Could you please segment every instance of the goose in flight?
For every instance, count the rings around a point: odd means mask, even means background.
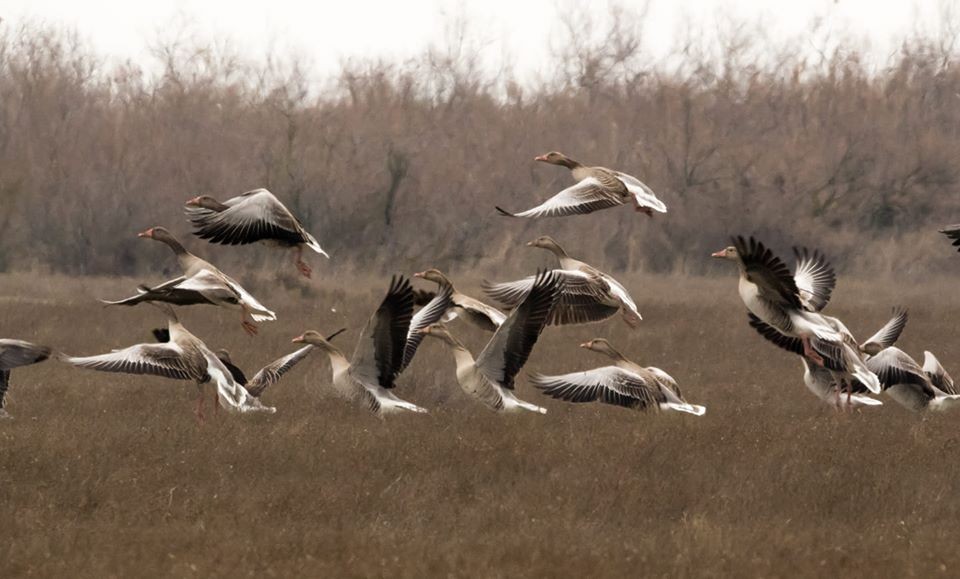
[[[497,211],[502,215],[511,217],[535,219],[545,217],[557,217],[586,214],[603,209],[627,204],[632,202],[636,210],[652,217],[654,211],[666,214],[667,209],[664,203],[660,201],[652,190],[638,179],[627,174],[602,167],[587,167],[559,152],[551,152],[534,158],[537,161],[569,168],[577,183],[561,191],[540,205],[519,213],[512,213],[497,206]]]
[[[255,335],[258,329],[254,322],[276,320],[276,315],[264,306],[238,283],[208,262],[188,252],[167,229],[157,226],[138,234],[138,237],[157,240],[169,246],[176,256],[184,274],[154,287],[140,286],[137,295],[117,301],[102,300],[104,304],[131,306],[144,302],[164,302],[176,305],[210,304],[240,310],[242,315],[242,327],[249,335]]]
[[[950,410],[960,406],[960,391],[954,386],[953,381],[934,355],[928,351],[924,351],[924,363],[922,367],[906,353],[895,347],[889,347],[868,359],[867,364],[878,376],[887,394],[903,407],[915,412]]]
[[[414,315],[414,293],[409,280],[401,276],[394,276],[387,294],[364,328],[351,361],[317,331],[307,331],[292,341],[315,346],[328,354],[331,362],[334,389],[344,396],[359,399],[373,412],[379,416],[399,410],[426,413],[425,409],[399,398],[392,392],[396,379],[412,360],[423,338],[422,329],[438,321],[450,307],[452,288],[444,286],[433,299]]]
[[[837,362],[837,368],[865,385],[871,392],[879,393],[881,389],[879,380],[867,367],[859,350],[820,313],[817,298],[824,291],[819,281],[811,281],[801,274],[799,281],[779,258],[759,241],[738,236],[734,238],[731,246],[712,254],[712,257],[729,260],[737,264],[740,274],[738,287],[741,298],[748,310],[763,322],[785,336],[799,338],[804,356],[817,365],[825,366],[825,357]],[[800,286],[806,287],[802,292]],[[806,271],[798,268],[798,272]]]
[[[707,412],[704,406],[690,404],[685,401],[675,380],[667,373],[657,367],[643,367],[629,360],[612,346],[607,340],[598,338],[582,343],[580,347],[602,354],[613,360],[614,364],[585,371],[553,376],[535,374],[531,376],[531,383],[552,398],[574,403],[598,402],[640,410],[655,409],[688,413],[700,416]]]
[[[563,277],[553,271],[538,273],[530,291],[495,332],[477,358],[441,324],[429,325],[421,333],[441,340],[449,346],[455,358],[457,380],[464,392],[494,410],[502,411],[525,410],[545,414],[547,409],[518,399],[514,394],[515,378],[527,360],[563,290]]]
[[[300,274],[310,279],[313,270],[301,259],[304,245],[329,259],[328,254],[322,249],[314,236],[307,232],[298,219],[267,189],[259,188],[221,202],[208,195],[203,195],[187,200],[185,209],[189,219],[195,229],[194,234],[213,243],[229,245],[243,245],[258,242],[295,249],[295,264]]]
[[[838,361],[827,358],[823,366],[814,363],[804,356],[802,344],[798,338],[789,337],[782,334],[750,313],[748,322],[761,336],[783,349],[800,356],[804,367],[804,383],[811,392],[823,401],[839,410],[849,410],[865,406],[880,406],[882,402],[865,395],[869,390],[857,380],[849,380]],[[870,366],[870,357],[895,344],[908,321],[908,312],[904,309],[896,308],[893,317],[877,332],[856,348],[864,354],[868,368]],[[852,335],[840,320],[827,316],[823,317],[844,335],[844,339],[848,342],[856,343]],[[840,396],[845,392],[847,396]]]
[[[275,408],[265,406],[234,380],[229,370],[211,350],[198,338],[187,330],[178,319],[172,308],[166,304],[154,304],[165,313],[168,323],[169,341],[164,343],[150,343],[138,344],[104,354],[81,357],[61,356],[63,361],[74,366],[105,372],[158,376],[179,380],[191,380],[196,383],[198,392],[196,413],[199,421],[203,421],[203,384],[211,382],[215,385],[220,403],[232,412],[275,412]]]
[[[0,339],[0,419],[12,418],[5,407],[5,397],[10,385],[11,369],[41,362],[49,358],[51,354],[51,349],[45,346],[38,345],[25,341],[13,339]]]
[[[960,251],[960,224],[956,224],[944,228],[939,231],[950,239],[953,246],[958,248],[958,251]]]
[[[218,349],[214,353],[227,369],[236,383],[244,387],[250,395],[256,398],[260,398],[267,387],[279,382],[282,376],[307,357],[314,348],[310,346],[305,346],[293,352],[274,361],[260,369],[252,378],[248,379],[242,369],[235,364],[229,351],[225,349]],[[158,342],[169,342],[169,331],[164,328],[156,328],[151,331]],[[329,341],[347,329],[343,328],[325,338]]]
[[[444,274],[436,269],[432,268],[415,274],[414,277],[423,279],[437,283],[442,288],[447,286],[451,287],[451,307],[442,317],[441,322],[446,323],[458,317],[462,317],[473,325],[490,332],[494,332],[506,319],[506,315],[495,308],[458,291]]]
[[[555,240],[548,236],[542,236],[526,244],[527,246],[547,249],[558,258],[560,269],[553,270],[564,279],[564,291],[548,322],[552,325],[584,324],[604,320],[620,312],[625,322],[632,328],[636,328],[642,319],[635,302],[624,286],[611,276],[581,261],[571,258]],[[535,278],[531,276],[514,282],[493,283],[483,282],[483,290],[492,298],[508,307],[516,307],[530,290]]]

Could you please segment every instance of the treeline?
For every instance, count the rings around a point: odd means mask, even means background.
[[[162,43],[153,50],[162,72],[153,74],[133,64],[109,64],[69,32],[32,25],[0,24],[0,271],[39,268],[79,274],[139,274],[156,270],[163,251],[135,238],[135,232],[160,223],[187,237],[182,202],[201,192],[223,198],[264,186],[282,198],[317,235],[340,269],[485,268],[519,252],[529,264],[542,257],[516,247],[539,234],[552,234],[574,253],[610,270],[705,272],[714,266],[704,256],[723,245],[731,233],[758,233],[782,249],[796,242],[821,246],[843,267],[867,271],[947,267],[954,256],[935,228],[960,219],[960,80],[952,38],[908,39],[887,65],[873,69],[852,48],[838,44],[812,58],[804,47],[772,46],[738,28],[713,51],[687,46],[668,59],[647,64],[639,42],[643,30],[622,13],[600,35],[569,20],[555,56],[538,80],[519,79],[506,68],[493,71],[469,43],[430,49],[412,61],[347,63],[335,78],[318,80],[296,59],[272,58],[258,65],[242,60],[221,45]],[[557,149],[585,162],[617,168],[642,178],[669,205],[670,213],[649,219],[628,209],[603,211],[586,217],[526,222],[496,216],[494,204],[518,210],[531,206],[571,183],[565,170],[533,162],[534,155]],[[190,238],[187,244],[227,265],[277,258],[265,250],[223,250]]]

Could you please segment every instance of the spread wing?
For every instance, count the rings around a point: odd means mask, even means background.
[[[927,395],[933,398],[934,392],[929,381],[921,368],[911,357],[901,350],[895,347],[889,347],[866,361],[866,367],[877,376],[883,390],[895,385],[908,384],[920,388]]]
[[[570,187],[566,188],[538,206],[519,213],[511,213],[499,207],[496,208],[501,215],[512,217],[534,219],[546,217],[560,217],[587,214],[600,210],[625,204],[624,198],[621,194],[606,187],[595,177],[588,177]]]
[[[403,371],[411,362],[424,336],[421,332],[424,328],[440,321],[448,309],[452,307],[452,286],[446,284],[441,286],[436,296],[415,314],[412,318],[406,336],[402,362],[398,373]]]
[[[263,305],[237,282],[225,274],[220,272],[218,277],[222,279],[222,283],[238,296],[240,303],[246,307],[254,321],[269,321],[276,320],[276,314]],[[193,277],[195,278],[208,270],[204,270]]]
[[[278,382],[284,374],[290,370],[309,355],[314,346],[307,346],[297,350],[292,353],[280,358],[264,367],[245,384],[247,391],[253,396],[259,398],[267,387]]]
[[[408,332],[413,315],[414,295],[409,280],[401,276],[394,276],[387,294],[377,310],[369,320],[363,330],[353,356],[350,373],[353,377],[366,384],[378,384],[385,388],[393,388],[395,379],[402,367]]]
[[[586,371],[554,376],[532,375],[530,379],[532,384],[553,398],[574,403],[579,403],[599,401],[604,403],[643,410],[667,401],[656,383],[646,380],[642,376],[615,366],[607,366]]]
[[[160,302],[181,305],[214,304],[216,300],[223,302],[238,302],[237,296],[227,288],[222,287],[222,284],[212,285],[211,280],[204,277],[196,279],[180,276],[152,288],[145,286],[140,287],[137,294],[128,298],[114,301],[100,300],[103,304],[131,306],[146,302]]]
[[[46,360],[51,354],[51,349],[47,347],[20,340],[6,339],[0,339],[0,369],[7,370],[21,366],[33,364]]]
[[[454,305],[462,309],[470,322],[484,330],[494,332],[506,319],[506,315],[497,309],[476,299],[461,294],[454,298]],[[452,316],[456,316],[455,310]]]
[[[794,247],[793,251],[796,258],[796,264],[793,277],[799,292],[800,300],[807,311],[819,312],[826,306],[836,285],[836,276],[832,266],[819,250],[810,250],[805,247],[801,248]]]
[[[257,189],[226,201],[227,210],[219,211],[196,207],[186,207],[185,211],[195,230],[194,234],[213,243],[229,245],[239,245],[252,243],[263,240],[274,240],[289,244],[307,243],[307,239],[299,222],[285,206],[271,193],[265,189]]]
[[[870,355],[874,355],[896,343],[908,320],[908,310],[901,308],[895,308],[893,317],[876,333],[860,345],[860,350]]]
[[[758,286],[762,298],[783,306],[787,306],[799,309],[803,308],[799,295],[799,290],[793,276],[784,263],[759,241],[752,237],[748,240],[741,236],[736,236],[732,241],[743,263],[747,279]]]
[[[632,194],[637,205],[641,207],[646,207],[662,213],[667,213],[667,206],[658,198],[652,189],[638,179],[634,177],[621,172],[613,172],[623,183],[627,187],[628,191]]]
[[[924,351],[924,362],[922,370],[936,388],[947,394],[953,395],[960,394],[960,390],[956,387],[952,378],[944,368],[934,354],[928,351]]]
[[[487,378],[496,384],[509,389],[513,388],[514,378],[528,358],[554,307],[563,292],[564,278],[557,270],[538,273],[531,289],[520,305],[511,312],[504,323],[500,326],[476,360],[476,366]]]
[[[549,325],[566,325],[590,323],[606,319],[616,314],[620,309],[615,298],[609,295],[606,285],[599,277],[573,270],[552,270],[563,278],[563,291],[548,320]],[[516,307],[528,294],[534,283],[534,276],[512,282],[494,283],[483,281],[482,288],[489,296],[509,307]]]
[[[201,380],[204,376],[185,362],[183,349],[176,343],[170,342],[159,344],[139,344],[105,354],[83,357],[66,357],[62,360],[74,366],[106,372],[161,376],[166,378],[182,380]]]
[[[624,318],[631,327],[635,327],[643,319],[639,312],[637,306],[632,297],[623,285],[611,276],[602,273],[602,279],[606,282],[610,295],[615,299],[620,302],[623,312]]]
[[[939,231],[947,236],[951,241],[953,246],[958,248],[958,251],[960,251],[960,223],[955,225],[951,225]]]

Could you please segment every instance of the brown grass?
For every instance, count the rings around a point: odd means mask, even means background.
[[[628,278],[646,320],[634,334],[618,320],[591,327],[548,329],[526,369],[559,373],[603,363],[575,345],[586,338],[606,335],[638,361],[662,367],[676,377],[691,401],[709,406],[705,417],[636,414],[615,407],[569,406],[546,400],[521,381],[518,392],[549,407],[549,415],[497,416],[470,402],[456,387],[451,355],[430,341],[400,381],[398,394],[432,410],[428,416],[395,416],[382,421],[329,393],[329,365],[317,354],[264,397],[279,408],[276,415],[244,417],[221,414],[199,428],[192,417],[193,387],[183,382],[85,372],[51,362],[16,371],[8,408],[17,418],[0,426],[0,576],[18,576],[612,576],[945,576],[957,573],[960,557],[951,539],[960,533],[960,493],[955,472],[960,456],[955,416],[918,417],[893,404],[857,415],[836,415],[802,388],[799,362],[765,344],[747,328],[732,274],[725,278]],[[88,354],[144,340],[159,318],[150,308],[101,310],[91,298],[123,292],[132,280],[6,278],[0,279],[0,313],[4,334],[48,343],[71,353]],[[352,330],[340,340],[350,347],[385,283],[381,280],[354,300],[321,289],[306,298],[288,290],[262,296],[281,316],[255,339],[244,337],[234,317],[209,307],[185,310],[185,323],[213,346],[228,346],[249,370],[291,349],[289,339],[307,327],[328,330],[345,323]],[[951,369],[958,348],[952,318],[960,300],[945,281],[912,286],[842,280],[831,309],[862,336],[879,326],[894,303],[911,307],[911,320],[900,345],[913,354],[934,348]],[[484,336],[458,323],[456,330],[478,349]],[[463,290],[476,291],[476,280],[465,279]]]

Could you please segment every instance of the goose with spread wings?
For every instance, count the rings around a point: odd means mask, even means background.
[[[302,260],[303,247],[307,247],[317,253],[329,258],[314,236],[308,232],[288,208],[267,189],[259,188],[221,202],[206,194],[187,200],[185,212],[195,229],[194,234],[213,243],[229,245],[242,245],[261,242],[282,247],[291,247],[295,249],[295,264],[300,274],[310,279],[313,270]]]
[[[552,271],[538,273],[530,291],[517,307],[510,313],[475,359],[468,349],[440,323],[426,327],[422,333],[440,340],[449,346],[455,357],[457,380],[464,392],[493,410],[500,411],[526,410],[543,414],[547,411],[540,406],[518,399],[514,393],[516,376],[526,362],[563,290],[563,277]]]
[[[48,359],[51,354],[51,348],[16,339],[0,339],[0,419],[13,418],[6,409],[6,394],[10,385],[11,371],[16,368],[41,362]]]
[[[217,357],[229,371],[235,382],[245,388],[250,395],[256,398],[260,398],[266,389],[280,380],[284,374],[291,370],[311,353],[315,347],[308,345],[278,359],[260,369],[252,378],[248,379],[242,369],[234,362],[230,353],[227,349],[219,349],[214,352]],[[158,342],[169,342],[169,330],[157,328],[151,331]],[[329,341],[347,329],[343,328],[325,338]]]
[[[105,354],[83,357],[61,356],[62,361],[77,367],[106,372],[157,376],[178,380],[190,380],[196,383],[198,394],[196,414],[199,420],[203,421],[203,385],[212,382],[216,388],[219,402],[230,411],[242,413],[255,412],[275,413],[275,408],[265,406],[234,380],[230,371],[205,343],[185,328],[168,304],[156,304],[168,318],[169,342],[137,344]]]
[[[146,302],[161,302],[176,305],[195,305],[200,304],[213,305],[240,310],[242,317],[241,325],[248,334],[255,335],[258,331],[255,322],[276,320],[276,314],[264,306],[237,282],[208,262],[187,251],[183,246],[167,229],[157,226],[138,234],[140,238],[154,239],[167,245],[174,253],[184,274],[154,287],[140,286],[137,295],[117,301],[101,300],[108,305],[131,306]]]
[[[473,325],[486,331],[493,332],[506,320],[506,315],[497,309],[472,297],[459,292],[445,274],[434,268],[415,273],[414,277],[436,282],[440,288],[449,287],[451,291],[451,307],[442,317],[441,322],[446,323],[461,317]]]
[[[319,333],[311,329],[292,341],[312,345],[327,353],[331,362],[334,389],[342,395],[359,399],[378,416],[397,411],[427,412],[424,408],[403,400],[393,394],[396,379],[412,360],[423,338],[422,329],[440,320],[451,304],[451,287],[442,288],[430,302],[414,315],[414,292],[408,279],[396,275],[392,280],[387,294],[364,328],[351,360]]]
[[[636,210],[650,216],[655,212],[666,213],[667,207],[649,187],[636,178],[627,174],[602,167],[591,167],[585,166],[561,153],[555,151],[536,157],[535,161],[566,167],[570,170],[577,183],[563,190],[536,207],[517,213],[510,212],[498,206],[497,211],[502,215],[512,217],[534,219],[546,217],[558,217],[587,214],[600,210],[632,203]]]
[[[823,366],[813,363],[803,355],[803,346],[798,338],[789,337],[782,334],[750,313],[748,322],[761,336],[783,349],[800,356],[804,367],[804,383],[811,392],[823,401],[839,410],[849,410],[865,406],[880,406],[882,402],[865,395],[868,391],[865,385],[856,380],[851,380],[842,369],[839,361],[826,358]],[[892,317],[880,330],[857,347],[864,356],[868,368],[872,356],[894,345],[899,338],[908,320],[908,313],[906,309],[896,308]],[[823,316],[833,327],[844,334],[845,341],[855,343],[853,336],[837,317]]]
[[[868,359],[867,364],[877,374],[886,393],[902,406],[914,412],[943,411],[960,407],[960,391],[955,387],[952,379],[934,355],[928,351],[924,351],[924,363],[922,367],[911,357],[899,348],[889,347]]]
[[[817,280],[817,275],[800,276],[800,284],[783,262],[759,241],[738,236],[732,239],[732,245],[711,255],[714,257],[731,261],[737,264],[740,273],[738,289],[741,299],[752,314],[784,336],[800,339],[804,357],[823,367],[827,358],[836,362],[839,370],[864,384],[871,392],[878,393],[881,389],[879,380],[866,366],[861,353],[818,311],[824,290],[821,286],[832,284]]]
[[[586,263],[573,258],[550,236],[542,236],[526,244],[527,246],[547,249],[557,257],[561,268],[552,271],[564,278],[564,292],[547,322],[552,325],[566,325],[590,323],[605,320],[619,312],[629,327],[636,328],[642,319],[635,302],[624,286],[611,276]],[[508,307],[516,307],[530,290],[534,280],[532,276],[517,281],[497,283],[484,282],[482,287],[489,296]]]
[[[568,374],[551,376],[537,374],[531,375],[531,383],[545,394],[559,400],[574,403],[599,402],[639,410],[654,409],[687,413],[700,416],[706,413],[705,406],[691,404],[685,401],[675,380],[663,370],[655,367],[643,367],[629,360],[612,346],[606,339],[594,339],[579,346],[604,355],[615,361],[613,365]]]

